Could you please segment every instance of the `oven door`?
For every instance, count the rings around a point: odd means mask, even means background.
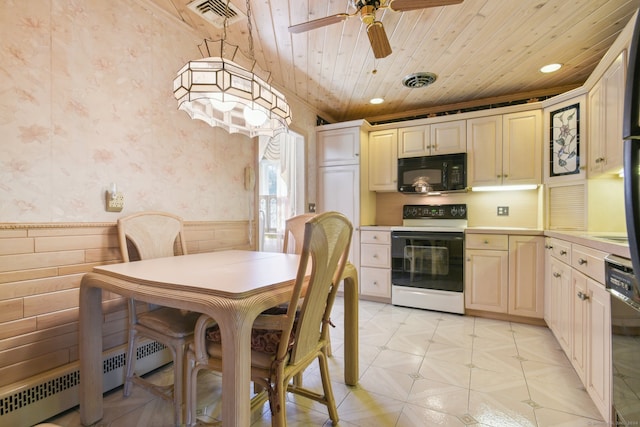
[[[392,258],[391,281],[393,286],[398,286],[456,292],[463,293],[463,270],[464,232],[399,231],[392,231]]]

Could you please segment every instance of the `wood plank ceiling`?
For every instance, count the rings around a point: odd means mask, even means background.
[[[391,55],[377,61],[373,56],[364,26],[358,17],[300,34],[289,34],[288,26],[339,13],[354,13],[350,0],[251,0],[252,26],[255,58],[260,66],[271,73],[272,84],[287,94],[292,93],[325,114],[330,121],[342,121],[365,118],[373,122],[409,117],[470,106],[541,97],[562,92],[582,84],[640,5],[640,0],[467,0],[461,4],[404,12],[380,9],[376,17],[383,23],[393,51]],[[191,0],[148,0],[157,6],[192,27],[202,38],[222,39],[222,30],[187,7]],[[247,19],[228,24],[227,41],[237,45],[248,55]],[[402,85],[403,77],[416,72],[430,72],[437,75],[437,80],[429,86],[410,89]],[[559,72],[544,75],[538,68],[553,61],[565,65]],[[230,0],[235,8],[246,14],[246,0]],[[375,97],[385,98],[384,104],[372,105],[368,101]],[[226,4],[227,0],[196,0],[199,4],[206,1]]]

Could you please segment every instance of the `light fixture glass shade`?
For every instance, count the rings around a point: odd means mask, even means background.
[[[239,133],[252,137],[261,135],[274,136],[282,132],[286,132],[291,122],[290,108],[284,95],[269,84],[267,78],[260,77],[255,62],[244,58],[247,67],[239,65],[233,59],[241,58],[239,48],[222,41],[206,41],[209,52],[209,43],[219,45],[220,56],[201,59],[188,62],[178,73],[173,86],[174,95],[178,102],[178,108],[186,112],[193,119],[203,120],[213,127],[220,127],[231,133]],[[222,56],[226,54],[231,55],[231,59]]]

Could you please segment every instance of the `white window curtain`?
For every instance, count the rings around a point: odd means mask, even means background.
[[[272,138],[266,137],[259,137],[259,221],[259,250],[281,251],[285,219],[304,212],[304,140],[301,135],[290,131]]]

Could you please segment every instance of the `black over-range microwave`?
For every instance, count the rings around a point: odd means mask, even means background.
[[[402,193],[410,193],[423,194],[462,191],[466,190],[466,153],[452,154],[429,156],[406,158],[402,158],[398,159],[398,191]]]

